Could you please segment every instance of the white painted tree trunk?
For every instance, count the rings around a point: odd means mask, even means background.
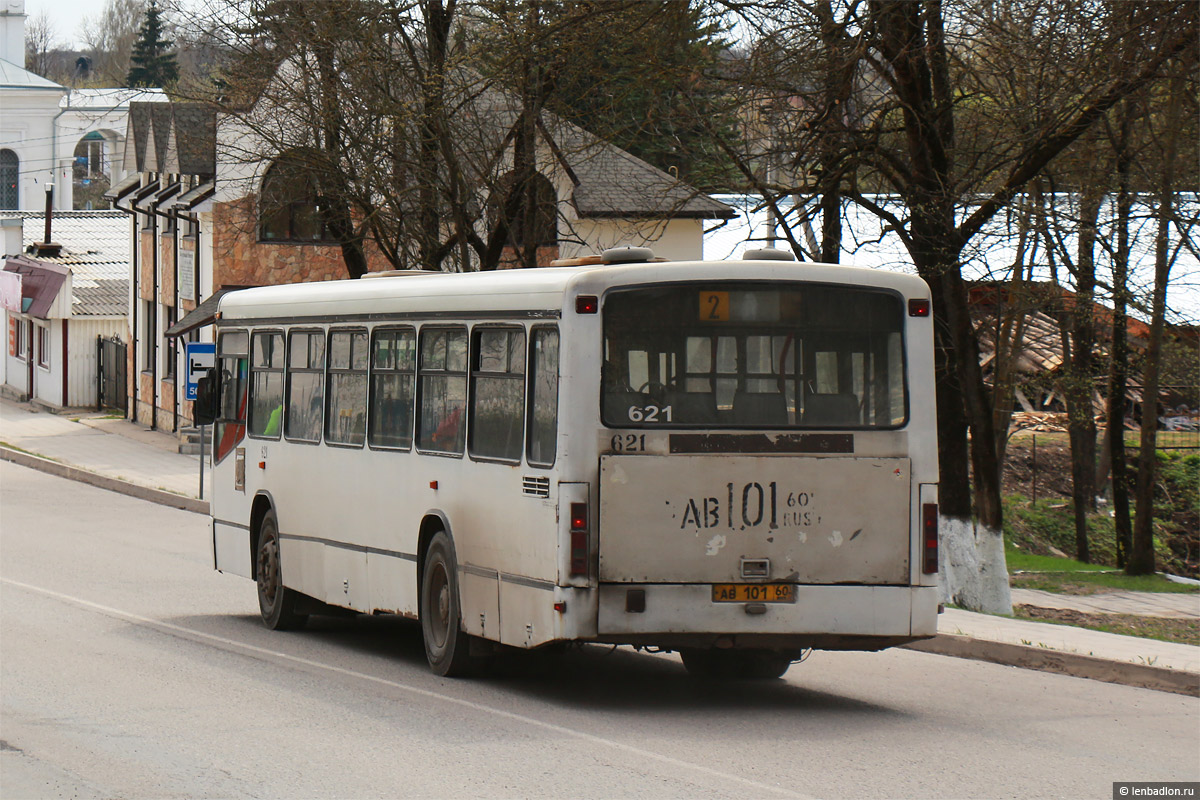
[[[1008,615],[1012,613],[1011,595],[1001,532],[978,525],[974,520],[942,516],[940,521],[939,580],[941,600],[972,611]]]

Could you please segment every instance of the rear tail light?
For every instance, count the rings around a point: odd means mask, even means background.
[[[573,577],[588,575],[588,560],[589,547],[588,524],[588,503],[570,503],[570,562],[569,575]]]
[[[935,502],[922,505],[922,570],[924,574],[936,574],[938,570],[938,506]]]

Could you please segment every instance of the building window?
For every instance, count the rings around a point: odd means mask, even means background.
[[[142,316],[143,340],[143,371],[154,371],[155,365],[157,326],[157,308],[155,303],[151,301],[143,301]]]
[[[15,328],[13,340],[13,345],[14,349],[13,354],[18,360],[25,361],[27,357],[29,342],[29,338],[27,330],[27,321],[15,318],[10,318],[10,322]]]
[[[372,345],[369,429],[369,444],[373,447],[399,448],[406,449],[411,446],[413,421],[416,345],[415,332],[411,329],[376,330]]]
[[[360,446],[365,438],[365,428],[367,393],[368,340],[366,330],[336,330],[329,335],[329,362],[327,395],[329,404],[326,428],[326,441],[330,443]]]
[[[476,457],[520,462],[524,431],[525,330],[521,328],[475,328],[472,356],[471,436],[470,453]]]
[[[9,210],[19,209],[19,158],[14,151],[7,149],[0,149],[0,209]]]
[[[48,370],[50,366],[51,337],[49,327],[36,324],[37,336],[37,361],[39,366]]]
[[[166,341],[166,358],[164,364],[164,379],[169,380],[174,380],[176,373],[177,348],[176,339],[172,337]],[[173,306],[165,306],[165,318],[164,329],[168,330],[172,327],[176,320],[176,308]]]
[[[274,163],[267,171],[263,178],[260,202],[260,239],[264,241],[326,241],[331,238],[327,229],[325,216],[316,182],[310,169],[306,169],[303,163],[295,157],[284,157]]]

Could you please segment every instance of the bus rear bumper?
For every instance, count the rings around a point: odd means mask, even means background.
[[[598,641],[666,647],[700,647],[704,646],[875,650],[937,635],[938,588],[933,586],[795,586],[794,603],[713,603],[711,586],[704,584],[680,585],[648,584],[601,584],[599,591]],[[644,611],[631,610],[643,607],[638,592],[644,592]]]

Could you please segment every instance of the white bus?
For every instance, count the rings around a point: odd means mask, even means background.
[[[776,678],[809,649],[877,650],[937,633],[937,476],[932,319],[928,287],[917,277],[880,270],[795,262],[777,250],[751,251],[743,261],[665,263],[638,248],[605,252],[607,262],[471,274],[393,273],[367,279],[252,288],[223,296],[217,321],[217,369],[206,406],[215,417],[211,511],[215,569],[257,580],[262,619],[269,628],[295,627],[327,606],[420,619],[430,668],[442,675],[471,673],[502,647],[535,648],[558,642],[611,643],[679,651],[689,673],[711,677]]]

